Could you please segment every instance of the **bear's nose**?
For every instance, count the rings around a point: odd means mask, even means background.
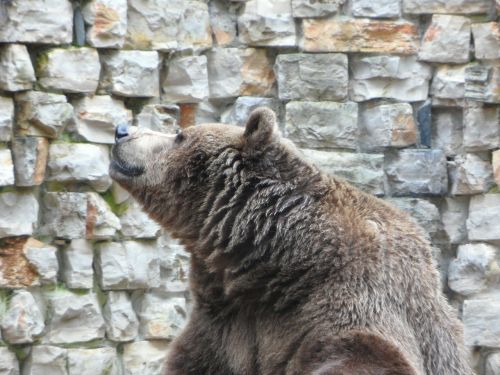
[[[128,125],[126,124],[120,124],[116,127],[115,132],[115,142],[124,137],[128,136]]]

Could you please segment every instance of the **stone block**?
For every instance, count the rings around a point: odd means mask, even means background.
[[[42,53],[37,59],[36,69],[40,85],[45,89],[65,92],[70,93],[92,93],[96,91],[98,85],[101,67],[97,50],[85,47],[71,48],[54,48]]]
[[[48,169],[47,181],[52,181],[64,184],[79,183],[86,183],[98,191],[103,192],[109,189],[112,183],[108,173],[110,160],[107,146],[81,143],[52,143],[49,148]]]
[[[38,202],[34,195],[29,193],[17,192],[5,192],[0,194],[0,238],[15,236],[21,236],[32,235],[38,224],[38,213],[39,207]]]
[[[44,181],[47,161],[48,157],[49,144],[47,138],[37,137],[15,137],[12,142],[12,154],[14,163],[15,179],[16,186],[38,186]]]
[[[67,355],[68,371],[68,375],[117,375],[121,374],[117,356],[116,349],[111,347],[104,347],[100,348],[89,349],[79,348],[68,349]]]
[[[155,238],[159,234],[161,227],[145,213],[140,205],[135,200],[131,200],[125,212],[120,216],[121,232],[125,237],[140,238]]]
[[[443,151],[434,149],[429,150],[419,149],[405,149],[386,156],[386,166],[385,168],[392,194],[396,196],[407,195],[442,195],[446,193],[448,183],[447,179],[446,158]]]
[[[324,17],[332,15],[338,12],[340,7],[345,3],[345,0],[336,0],[316,1],[318,2],[307,0],[291,0],[292,10],[293,17],[298,18],[305,18]]]
[[[36,80],[35,74],[28,51],[25,45],[15,44],[8,44],[0,47],[0,90],[11,91],[17,91],[28,90],[32,88],[33,84]]]
[[[178,123],[180,112],[179,106],[175,105],[161,104],[152,104],[148,105],[145,105],[135,119],[135,125],[140,128],[148,129],[169,134],[175,134],[179,128]]]
[[[466,220],[468,216],[469,199],[466,197],[446,197],[443,202],[441,209],[442,216],[441,218],[444,228],[444,229],[448,236],[449,242],[453,244],[457,244],[465,242],[467,238]]]
[[[43,202],[44,208],[42,218],[42,226],[40,230],[42,234],[60,238],[74,239],[85,238],[86,232],[87,206],[87,197],[85,193],[61,192],[56,193],[46,193],[43,198]]]
[[[87,30],[86,37],[87,42],[92,46],[96,48],[121,48],[124,43],[127,30],[127,0],[92,0],[83,7],[82,12],[85,22],[89,26]]]
[[[73,239],[69,244],[62,252],[62,258],[63,264],[62,273],[62,277],[65,283],[68,288],[85,289],[91,289],[93,286],[93,246],[91,242],[84,239]]]
[[[485,368],[485,375],[496,375],[500,373],[500,353],[498,352],[493,352],[495,353],[491,353],[486,357]]]
[[[407,103],[397,103],[393,104],[368,105],[362,108],[360,112],[359,130],[360,134],[359,140],[362,148],[369,151],[379,151],[385,147],[406,147],[415,144],[417,140],[417,128],[414,119],[412,106]]]
[[[0,251],[2,252],[2,256],[0,259],[0,288],[19,288],[40,285],[38,275],[26,258],[24,250],[28,246],[33,243],[38,243],[37,240],[23,236],[24,237],[12,237],[2,240]]]
[[[158,238],[157,245],[160,262],[160,267],[161,283],[158,290],[166,292],[184,292],[188,290],[189,286],[189,274],[190,256],[179,242],[171,239],[168,235],[165,234]]]
[[[98,193],[91,192],[87,194],[87,203],[86,238],[96,240],[111,239],[116,233],[116,231],[121,229],[120,219],[111,211],[109,206],[103,198]]]
[[[16,133],[20,136],[42,136],[50,138],[57,138],[61,134],[63,130],[73,119],[73,108],[71,104],[67,103],[67,98],[63,95],[34,91],[28,91],[28,92],[16,94],[17,114],[16,122],[17,126]]]
[[[16,1],[5,3],[2,10],[6,13],[0,26],[0,42],[11,42],[50,44],[68,44],[72,42],[73,20],[73,9],[70,0],[33,0],[31,1]]]
[[[14,104],[12,99],[7,97],[0,96],[0,142],[7,142],[11,140],[12,136],[12,132],[14,121]]]
[[[0,347],[0,374],[5,375],[20,375],[19,367],[19,363],[15,353],[6,347]]]
[[[245,3],[245,9],[238,18],[238,24],[239,38],[241,43],[251,46],[290,47],[296,46],[296,28],[292,13],[292,6],[290,0],[250,0]]]
[[[211,26],[214,42],[218,46],[230,46],[237,43],[237,11],[236,7],[230,5],[224,0],[217,0],[209,2],[209,11],[211,22]]]
[[[343,100],[347,98],[348,75],[348,59],[346,54],[283,54],[278,56],[276,60],[275,71],[277,77],[279,96],[280,100],[291,100],[330,101]]]
[[[278,99],[270,98],[246,96],[239,96],[236,100],[233,105],[226,109],[222,114],[220,120],[222,123],[235,125],[244,126],[252,110],[262,106],[270,108],[276,113],[279,121],[282,110],[280,101]]]
[[[467,296],[473,295],[481,292],[487,289],[488,285],[488,279],[494,268],[499,268],[496,260],[497,248],[487,244],[479,243],[460,245],[457,251],[457,256],[450,264],[448,274],[448,284],[450,289],[462,295]]]
[[[103,88],[118,96],[133,97],[152,97],[159,96],[159,70],[160,60],[157,51],[145,51],[121,50],[119,51],[114,51],[103,54],[102,60],[104,73],[101,83]]]
[[[158,256],[154,242],[125,241],[121,243],[109,242],[99,244],[97,248],[97,258],[96,269],[102,289],[108,290],[145,289],[160,286],[160,269]]]
[[[57,278],[59,267],[57,252],[58,252],[56,247],[48,245],[34,239],[30,239],[25,244],[23,250],[24,255],[33,270],[37,273],[40,285],[55,285],[57,282]]]
[[[500,150],[497,150],[492,153],[492,164],[495,182],[499,188],[500,186]]]
[[[476,14],[487,13],[491,7],[491,1],[487,0],[448,0],[444,1],[440,0],[403,0],[403,9],[404,13],[417,14],[430,14],[434,13],[449,14]]]
[[[198,103],[208,98],[209,94],[209,89],[207,69],[207,57],[203,56],[193,56],[181,57],[166,61],[166,66],[168,72],[162,86],[163,90],[163,99],[168,102],[179,103]]]
[[[100,143],[113,144],[115,140],[115,129],[117,125],[124,124],[132,125],[132,112],[124,107],[123,102],[108,95],[94,95],[96,96],[79,98],[73,102],[75,114],[75,121],[72,130],[78,138],[95,143]]]
[[[466,69],[465,84],[465,97],[469,99],[476,100],[488,103],[500,103],[500,63],[489,65],[474,65],[470,66]]]
[[[368,0],[353,0],[352,5],[352,14],[357,17],[382,18],[395,18],[399,17],[401,13],[400,4],[400,0],[383,0],[375,2]]]
[[[323,170],[328,174],[342,178],[366,192],[377,195],[384,195],[385,191],[384,186],[384,172],[383,168],[384,160],[384,155],[380,154],[360,154],[345,152],[331,152],[316,150],[302,150],[305,157]]]
[[[470,33],[470,28],[471,24],[470,19],[462,16],[446,15],[438,15],[433,15],[431,23],[424,35],[418,55],[420,60],[444,63],[465,63],[469,61]]]
[[[355,52],[374,53],[392,53],[406,55],[410,55],[416,53],[418,46],[418,31],[415,24],[405,21],[385,21],[366,19],[336,18],[327,18],[325,19],[305,19],[303,22],[303,37],[301,41],[301,47],[304,51],[311,52],[347,52],[351,53]]]
[[[350,84],[350,96],[353,101],[365,101],[376,98],[387,98],[410,102],[426,100],[429,92],[429,82],[432,76],[432,70],[430,66],[417,61],[415,56],[395,56],[384,55],[380,56],[354,56],[351,62],[352,76]]]
[[[432,140],[431,144],[432,148],[442,149],[447,156],[455,156],[463,151],[463,120],[462,111],[454,108],[441,108],[433,110],[432,119]]]
[[[475,346],[500,347],[500,301],[493,299],[483,298],[485,299],[477,299],[465,300],[463,306],[464,340],[467,346]]]
[[[195,51],[209,49],[212,45],[212,34],[208,6],[205,2],[197,0],[184,0],[185,8],[180,26],[180,32],[178,36],[179,44],[179,49],[185,50]]]
[[[469,241],[496,241],[500,240],[500,225],[498,221],[498,218],[500,214],[500,194],[487,194],[483,195],[476,195],[471,198],[469,208],[469,215],[466,223],[468,232],[468,237]]]
[[[464,108],[464,117],[463,142],[464,146],[467,151],[480,151],[494,149],[500,147],[500,129],[499,125],[500,121],[500,106],[486,105],[480,102],[468,101]]]
[[[339,148],[356,149],[358,137],[358,104],[350,102],[346,103],[324,102],[307,102],[291,101],[286,106],[286,120],[285,131],[288,137],[301,147],[320,149]]]
[[[472,24],[472,34],[474,39],[475,53],[476,59],[492,60],[493,59],[500,59],[500,31],[498,22],[490,22],[486,23]]]
[[[166,362],[166,358],[168,354],[168,347],[169,345],[167,341],[153,340],[155,341],[139,341],[128,343],[123,346],[123,367],[124,375],[159,375],[165,373]]]
[[[11,150],[7,148],[3,148],[5,149],[0,149],[0,187],[14,185],[15,178],[14,177],[14,165]]]
[[[453,99],[462,99],[465,94],[465,70],[468,65],[440,65],[436,70],[431,87],[431,94],[434,98]]]
[[[32,347],[31,351],[24,364],[22,374],[25,375],[43,375],[47,374],[54,375],[68,375],[67,364],[67,349],[46,345],[37,345]]]
[[[127,292],[117,291],[110,291],[107,295],[107,300],[104,309],[104,316],[106,323],[106,335],[109,340],[120,342],[124,342],[134,340],[138,334],[139,322],[133,308]]]
[[[478,155],[467,153],[468,154],[456,156],[454,160],[449,162],[449,177],[451,181],[451,194],[456,195],[467,195],[483,193],[487,192],[494,184],[492,167],[491,163],[480,158]]]
[[[2,338],[11,344],[22,344],[31,343],[39,338],[42,334],[45,327],[43,309],[37,302],[34,296],[28,290],[16,290],[9,299],[8,309],[4,312],[1,322]],[[0,373],[2,373],[0,365]]]

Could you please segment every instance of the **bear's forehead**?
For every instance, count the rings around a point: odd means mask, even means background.
[[[187,135],[193,135],[198,136],[207,140],[211,139],[220,141],[233,142],[240,140],[243,134],[244,128],[237,126],[218,123],[205,123],[195,126],[189,127],[184,130]]]

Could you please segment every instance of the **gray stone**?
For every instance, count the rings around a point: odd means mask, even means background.
[[[131,302],[126,292],[116,291],[110,291],[107,295],[107,300],[104,309],[104,316],[106,323],[106,335],[109,340],[120,342],[124,342],[134,340],[138,334],[139,323]]]
[[[460,110],[445,108],[438,109],[434,109],[432,115],[432,143],[431,141],[432,148],[442,149],[447,156],[453,156],[463,151],[463,126],[462,113]]]
[[[321,149],[338,148],[356,149],[357,145],[358,128],[357,124],[358,120],[358,105],[354,103],[314,102],[289,102],[286,106],[286,123],[285,130],[288,137],[301,147]]]
[[[468,209],[469,201],[467,197],[446,197],[441,208],[442,215],[441,219],[446,233],[447,233],[450,243],[457,244],[464,242],[467,238],[466,220],[468,216]]]
[[[160,285],[160,272],[159,261],[154,242],[125,241],[121,243],[109,242],[99,244],[97,248],[97,271],[102,289],[107,290],[142,289],[157,287]]]
[[[392,18],[399,17],[401,12],[400,7],[400,0],[383,0],[375,2],[368,0],[353,0],[352,7],[352,14],[357,17],[384,18]]]
[[[500,240],[500,224],[498,220],[500,213],[500,194],[488,194],[484,195],[477,195],[472,197],[469,206],[469,216],[467,220],[468,239],[471,241],[496,241]]]
[[[39,136],[43,136],[51,138],[57,138],[62,132],[66,125],[70,123],[73,117],[73,108],[64,95],[52,94],[35,91],[31,91],[22,93],[16,95],[17,113],[16,123],[18,127],[16,131],[18,135],[24,136],[28,135]]]
[[[39,280],[41,285],[55,285],[57,281],[57,277],[59,269],[59,265],[57,255],[57,248],[35,240],[27,243],[23,250],[24,250],[24,255],[34,271],[38,274]]]
[[[491,60],[494,59],[500,59],[500,33],[499,26],[498,22],[491,22],[487,23],[473,24],[472,27],[472,32],[474,40],[475,51],[475,55],[477,59]]]
[[[215,43],[219,46],[230,46],[237,43],[237,10],[236,6],[229,4],[224,0],[209,1],[209,10],[211,22],[211,28]]]
[[[189,266],[190,256],[179,242],[171,239],[168,235],[165,234],[158,238],[157,244],[160,261],[160,266],[161,284],[159,290],[167,292],[186,292],[189,287]]]
[[[406,149],[390,155],[386,155],[386,171],[392,194],[398,196],[411,194],[426,195],[441,195],[447,192],[447,181],[446,158],[442,150]]]
[[[241,43],[252,46],[292,47],[297,45],[295,23],[292,16],[292,8],[290,0],[247,0],[243,13],[238,17],[238,29]]]
[[[121,232],[125,237],[142,238],[155,238],[159,234],[161,227],[145,213],[140,205],[135,200],[131,200],[125,212],[120,216]]]
[[[127,97],[154,97],[159,95],[159,68],[160,60],[157,51],[142,51],[122,50],[107,53],[103,55],[102,63],[104,72],[102,82],[102,87],[114,94]]]
[[[492,153],[492,164],[495,182],[500,188],[500,150],[497,150]]]
[[[69,375],[67,369],[67,349],[46,345],[37,345],[32,347],[31,351],[23,366],[22,374],[25,375]]]
[[[31,343],[41,336],[45,327],[43,311],[32,294],[26,290],[18,290],[13,292],[7,309],[4,313],[1,321],[2,337],[11,344],[22,344]],[[0,365],[0,374],[4,374],[3,373]]]
[[[221,114],[221,123],[244,126],[251,112],[258,107],[267,107],[273,110],[277,115],[279,120],[280,114],[282,111],[279,99],[247,96],[242,96],[237,98],[233,105]]]
[[[464,109],[464,121],[463,140],[464,146],[467,151],[479,151],[500,148],[500,106],[489,106],[479,102],[468,101]]]
[[[63,49],[57,48],[49,50],[41,54],[38,58],[36,67],[40,85],[44,88],[50,90],[57,90],[70,93],[92,93],[96,91],[98,85],[101,67],[97,50],[85,47],[72,47]]]
[[[470,29],[471,24],[470,19],[462,16],[444,15],[435,14],[432,18],[432,21],[425,33],[422,42],[418,55],[419,59],[425,61],[447,63],[465,63],[469,61]]]
[[[177,124],[180,113],[179,107],[175,105],[157,104],[151,104],[143,107],[140,113],[135,117],[135,125],[140,128],[148,129],[169,134],[175,134],[179,128]]]
[[[477,100],[489,103],[500,103],[500,63],[498,63],[491,65],[475,65],[469,66],[466,70],[465,97],[473,100]]]
[[[90,26],[87,31],[86,39],[91,46],[98,48],[120,48],[123,46],[127,29],[127,0],[92,0],[83,7],[82,11],[85,22]]]
[[[168,69],[168,73],[163,83],[163,99],[169,102],[180,103],[198,103],[208,98],[209,94],[209,90],[207,70],[207,57],[203,56],[191,56],[175,58],[165,62]]]
[[[52,143],[49,148],[48,171],[47,181],[53,181],[61,183],[84,183],[88,184],[99,192],[103,192],[109,189],[111,185],[111,180],[108,173],[110,160],[107,146],[81,143]]]
[[[113,182],[111,189],[112,196],[115,203],[120,205],[128,200],[131,196],[129,192],[127,191],[116,182]]]
[[[495,352],[489,354],[486,359],[485,366],[485,375],[498,375],[500,372],[500,354],[499,352]]]
[[[393,104],[368,105],[361,108],[359,126],[360,134],[359,140],[362,148],[369,151],[378,151],[386,147],[405,147],[415,144],[417,140],[417,128],[414,119],[412,106],[407,103],[397,103]]]
[[[466,345],[475,346],[500,347],[500,300],[493,298],[486,298],[482,299],[477,299],[465,300],[463,306],[464,339]]]
[[[59,44],[68,44],[72,42],[73,18],[73,10],[71,2],[67,0],[33,0],[28,2],[20,1],[9,2],[4,4],[3,11],[7,13],[0,25],[0,42],[15,42],[36,43]]]
[[[5,347],[0,347],[0,375],[20,375],[19,368],[19,363],[17,358],[14,352],[12,352],[9,348]]]
[[[15,192],[5,192],[0,194],[0,238],[12,236],[17,236],[32,235],[37,227],[38,225],[38,215],[39,207],[38,202],[34,195],[29,193]]]
[[[465,92],[465,70],[468,65],[440,65],[435,72],[431,88],[431,93],[433,97],[447,99],[463,99]]]
[[[118,360],[115,348],[107,347],[102,348],[88,349],[78,348],[68,350],[67,355],[68,371],[68,375],[117,375],[121,374],[118,362]]]
[[[85,97],[78,99],[73,102],[75,114],[75,122],[72,130],[78,137],[89,142],[113,144],[115,140],[115,127],[121,124],[132,125],[132,112],[124,107],[123,102],[108,95],[96,95],[91,97]]]
[[[479,293],[487,289],[488,283],[488,276],[491,274],[494,267],[498,268],[498,264],[495,260],[497,249],[489,244],[476,243],[476,244],[459,245],[457,252],[457,258],[450,263],[448,274],[448,284],[450,289],[462,295],[467,296]]]
[[[14,185],[15,178],[14,177],[14,165],[12,157],[11,149],[5,148],[7,149],[0,149],[0,186],[7,186]]]
[[[91,289],[93,286],[93,246],[91,242],[84,239],[73,239],[69,244],[62,252],[63,267],[62,270],[62,277],[65,283],[68,288],[85,289]]]
[[[68,192],[50,193],[44,195],[43,200],[44,208],[42,218],[42,226],[40,230],[41,234],[62,238],[72,239],[85,238],[86,232],[87,206],[87,197],[85,193],[76,193]]]
[[[7,91],[17,91],[28,90],[32,88],[33,84],[36,80],[35,74],[27,48],[23,45],[15,44],[8,44],[0,47],[0,89]]]
[[[109,206],[103,198],[98,193],[91,192],[87,194],[87,209],[86,232],[86,238],[89,239],[100,240],[113,238],[116,233],[116,231],[121,229],[120,219],[111,211]]]
[[[212,46],[212,39],[209,13],[208,6],[205,2],[197,0],[184,0],[185,8],[181,22],[178,37],[180,50],[198,51],[207,49]]]
[[[298,18],[302,18],[323,17],[332,15],[338,12],[339,8],[345,3],[345,0],[330,0],[316,1],[318,2],[307,0],[291,0],[293,17]]]
[[[443,13],[447,14],[451,13],[460,14],[474,14],[487,13],[491,7],[491,2],[488,0],[448,0],[444,1],[440,0],[403,0],[403,9],[405,13],[416,14],[422,14]]]
[[[92,293],[80,294],[73,293],[65,290],[55,290],[48,296],[49,316],[48,331],[43,339],[45,343],[58,344],[64,344],[85,342],[97,339],[103,338],[105,333],[105,323],[101,314],[100,307],[96,295]]]
[[[466,195],[484,193],[486,192],[494,185],[492,164],[488,161],[481,159],[478,155],[467,153],[467,154],[457,156],[453,161],[449,162],[449,174],[451,182],[451,194],[456,195]]]
[[[383,55],[379,56],[353,57],[351,64],[352,74],[352,78],[350,84],[350,96],[353,101],[364,101],[376,98],[389,98],[404,101],[421,101],[427,99],[429,88],[429,82],[432,76],[432,70],[430,66],[417,61],[415,56],[396,56]]]
[[[343,54],[283,54],[277,56],[275,68],[278,84],[279,98],[282,100],[288,100],[333,101],[346,99],[347,95],[348,75],[347,65],[348,63],[347,55]]]
[[[383,195],[385,191],[384,186],[384,173],[383,169],[384,155],[380,154],[359,154],[344,152],[330,152],[315,150],[303,150],[304,157],[311,161],[326,172],[332,175],[346,180],[361,189],[369,193],[377,195]]]
[[[11,140],[12,136],[12,132],[14,120],[14,104],[12,99],[7,97],[0,96],[0,142],[7,142]]]
[[[39,186],[44,180],[49,148],[49,144],[46,138],[38,137],[15,137],[12,142],[12,156],[13,156],[16,186]]]
[[[151,341],[139,341],[128,343],[123,346],[123,367],[124,375],[157,375],[164,374],[166,370],[166,358],[168,354],[168,342],[157,340]]]

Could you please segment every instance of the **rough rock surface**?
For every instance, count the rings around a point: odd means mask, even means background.
[[[466,69],[465,84],[465,97],[474,100],[481,101],[487,103],[500,103],[500,62],[495,64],[481,65],[471,65]]]
[[[25,45],[17,44],[8,44],[0,47],[0,90],[11,91],[19,91],[31,89],[34,81],[36,81],[35,73],[32,65],[28,51]]]
[[[135,201],[131,200],[125,212],[120,216],[121,232],[125,237],[140,238],[156,238],[161,230],[160,226],[154,221],[143,211],[141,206]]]
[[[20,375],[19,368],[19,363],[15,353],[6,347],[0,347],[0,373],[3,375]]]
[[[86,39],[91,46],[98,48],[120,48],[123,46],[127,29],[127,0],[92,0],[85,5],[82,11],[85,22],[89,25],[86,35]]]
[[[168,351],[168,343],[164,341],[156,341],[138,341],[125,344],[123,354],[123,369],[125,375],[150,375],[163,374],[165,371],[165,362]]]
[[[15,167],[15,180],[16,186],[38,186],[44,181],[49,149],[49,144],[46,138],[38,137],[16,137],[12,142],[12,154]]]
[[[450,162],[449,168],[449,172],[451,183],[451,194],[457,195],[485,193],[494,185],[492,166],[490,162],[481,159],[478,155],[467,153],[467,154],[457,156],[454,161]]]
[[[137,337],[138,334],[139,322],[135,313],[130,299],[126,292],[120,291],[110,291],[107,295],[107,300],[103,310],[106,323],[106,335],[111,341],[122,342],[130,341]]]
[[[62,252],[63,268],[62,277],[68,287],[68,288],[83,289],[91,289],[93,285],[93,246],[91,242],[84,239],[73,239]]]
[[[496,241],[500,240],[500,228],[497,224],[497,219],[500,212],[500,194],[487,194],[485,195],[477,195],[471,198],[469,208],[469,215],[467,221],[468,239],[471,241]]]
[[[67,349],[57,347],[48,345],[37,345],[32,348],[23,368],[23,375],[37,375],[41,374],[62,375],[69,375],[67,371]]]
[[[497,299],[489,298],[473,299],[464,301],[463,322],[464,320],[464,336],[466,345],[475,346],[482,345],[480,346],[497,347],[500,345],[500,303]]]
[[[500,127],[498,126],[500,119],[500,106],[488,106],[479,102],[469,101],[464,108],[463,137],[463,142],[464,146],[467,151],[479,151],[493,149],[500,147]]]
[[[306,18],[323,17],[332,15],[338,12],[339,8],[347,1],[343,0],[325,0],[321,1],[299,0],[291,0],[292,10],[293,17],[300,18]]]
[[[14,120],[14,104],[12,98],[0,96],[0,141],[5,142],[10,141],[12,137],[12,132]]]
[[[477,59],[491,60],[494,59],[500,59],[500,31],[498,22],[491,22],[487,23],[473,24],[472,27],[472,34],[474,39],[475,51],[475,55]]]
[[[0,238],[15,236],[32,235],[35,229],[37,228],[39,204],[35,196],[29,193],[15,192],[4,192],[0,194],[0,211],[3,215],[0,215]]]
[[[451,243],[456,244],[463,243],[467,238],[466,220],[468,215],[468,208],[469,202],[467,197],[446,197],[441,208],[442,213],[442,217],[441,219],[445,230]]]
[[[188,290],[189,264],[190,256],[178,242],[173,240],[169,236],[165,235],[160,236],[157,242],[160,264],[160,286],[158,290],[168,292],[184,292]]]
[[[0,187],[14,185],[14,167],[11,150],[7,148],[8,149],[0,149]]]
[[[208,98],[209,94],[209,89],[207,71],[207,60],[206,56],[193,56],[191,57],[185,57],[175,58],[168,62],[168,72],[162,86],[165,100],[177,103],[198,103]]]
[[[401,12],[400,7],[400,1],[396,0],[383,0],[375,2],[368,0],[352,0],[352,14],[357,17],[384,18],[394,18],[399,16]]]
[[[431,146],[437,149],[441,149],[445,152],[446,156],[454,156],[462,152],[463,152],[463,118],[462,113],[451,108],[438,108],[433,111],[432,118],[432,137]]]
[[[405,13],[418,14],[446,13],[451,14],[479,14],[488,12],[491,7],[491,2],[488,0],[449,0],[445,1],[437,0],[403,0],[403,9]]]
[[[117,375],[121,374],[115,348],[107,347],[102,348],[88,349],[73,348],[68,350],[67,355],[68,375]]]

